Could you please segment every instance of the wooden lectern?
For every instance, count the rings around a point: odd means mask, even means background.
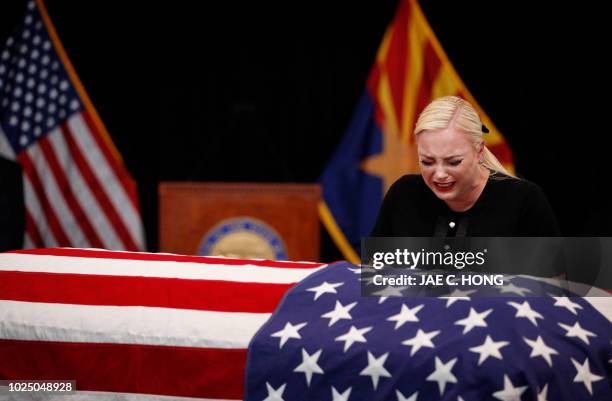
[[[162,182],[159,186],[159,243],[160,251],[183,254],[203,254],[233,257],[319,261],[320,237],[318,209],[321,193],[319,184],[277,184],[172,182]]]

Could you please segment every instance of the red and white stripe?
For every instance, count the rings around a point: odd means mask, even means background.
[[[53,247],[60,246],[105,248],[119,250],[144,250],[143,228],[140,216],[135,185],[126,170],[115,158],[86,112],[78,112],[69,117],[60,127],[53,130],[15,157],[23,166],[26,210],[26,245],[30,247]]]
[[[0,156],[10,160],[14,160],[15,156],[12,148],[8,141],[7,137],[3,130],[1,126],[0,127]]]
[[[177,397],[219,400],[241,400],[248,343],[276,308],[285,292],[297,282],[326,265],[301,262],[280,262],[108,251],[87,249],[38,249],[0,254],[0,379],[75,379],[80,399],[103,400],[111,399],[146,400],[182,399]]]

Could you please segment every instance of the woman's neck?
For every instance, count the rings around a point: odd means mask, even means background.
[[[483,168],[479,171],[481,172],[480,176],[475,184],[471,189],[465,196],[460,199],[450,201],[446,201],[446,203],[450,209],[456,212],[464,212],[472,208],[477,201],[481,195],[487,183],[490,173],[489,169]]]

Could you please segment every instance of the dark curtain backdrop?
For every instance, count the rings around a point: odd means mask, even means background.
[[[346,128],[369,71],[385,29],[394,13],[397,0],[362,1],[264,2],[168,1],[154,2],[98,1],[76,2],[46,0],[47,8],[80,78],[138,184],[149,251],[157,250],[157,183],[166,180],[288,182],[315,182]],[[535,9],[533,2],[488,2],[480,4],[437,0],[420,2],[433,28],[466,85],[506,137],[513,149],[518,173],[544,187],[566,235],[610,235],[609,196],[611,156],[606,140],[609,135],[609,67],[603,66],[609,35],[604,13],[584,4]],[[2,43],[22,17],[25,1],[9,1],[0,6],[0,39]],[[328,260],[341,258],[325,235],[322,259]]]

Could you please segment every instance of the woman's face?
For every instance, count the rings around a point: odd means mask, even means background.
[[[461,201],[477,186],[482,176],[479,161],[483,151],[483,143],[475,147],[469,135],[455,128],[448,128],[443,130],[425,131],[419,134],[416,139],[421,173],[427,185],[439,199],[446,201]]]

